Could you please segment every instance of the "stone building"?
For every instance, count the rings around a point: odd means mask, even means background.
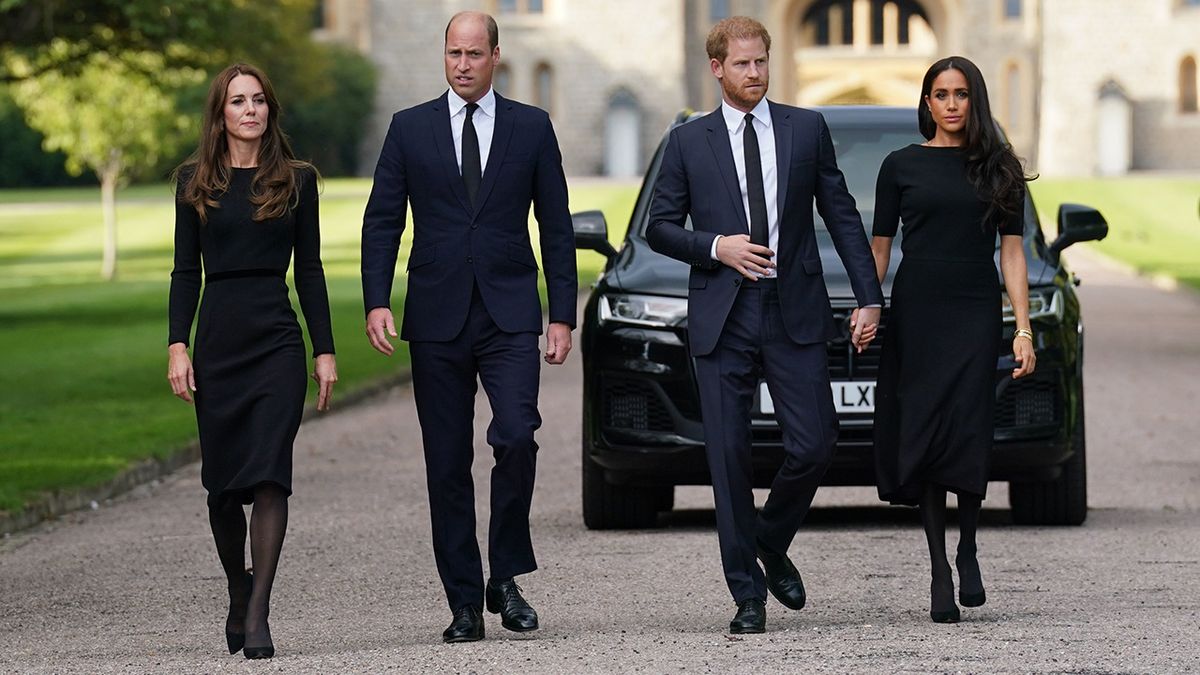
[[[639,176],[669,122],[684,108],[711,109],[719,102],[719,89],[709,70],[703,39],[714,22],[735,13],[760,18],[773,35],[770,98],[803,106],[864,103],[915,106],[924,69],[941,55],[960,54],[977,62],[987,79],[993,111],[1030,167],[1047,175],[1119,174],[1129,170],[1200,170],[1200,117],[1197,113],[1197,60],[1200,56],[1200,0],[326,0],[318,5],[318,35],[354,44],[376,63],[381,74],[377,99],[362,152],[364,174],[372,169],[392,112],[439,95],[446,87],[441,64],[442,32],[450,15],[463,9],[481,9],[495,15],[500,26],[501,63],[495,84],[498,92],[549,110],[564,151],[564,164],[569,175]]]

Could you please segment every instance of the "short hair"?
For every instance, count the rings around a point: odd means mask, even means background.
[[[708,57],[722,63],[728,57],[728,47],[730,40],[761,38],[769,54],[771,43],[771,38],[766,28],[758,21],[752,18],[744,16],[732,16],[719,21],[710,31],[706,40],[706,49]]]
[[[448,31],[452,24],[458,19],[469,15],[473,15],[484,20],[489,40],[489,47],[493,52],[498,45],[498,26],[495,20],[491,15],[475,11],[463,11],[457,13],[451,17],[446,26],[444,34],[444,43],[448,37]]]

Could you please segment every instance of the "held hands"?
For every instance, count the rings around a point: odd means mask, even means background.
[[[1029,338],[1021,336],[1016,336],[1013,340],[1013,352],[1015,361],[1019,364],[1019,367],[1013,370],[1012,377],[1015,379],[1027,376],[1034,372],[1036,363],[1036,357],[1033,342]]]
[[[313,380],[317,382],[319,387],[317,407],[318,411],[328,411],[331,401],[333,386],[337,379],[336,363],[334,355],[326,353],[317,355],[314,360],[314,371],[311,376]]]
[[[366,321],[366,332],[371,346],[384,355],[389,357],[396,349],[387,337],[395,338],[398,336],[395,328],[393,316],[389,308],[385,307],[378,307],[373,309],[368,313]]]
[[[564,363],[572,347],[571,328],[565,323],[554,322],[549,324],[547,332],[547,341],[544,359],[548,364],[557,365]]]
[[[194,402],[191,392],[196,391],[195,379],[191,361],[187,351],[187,347],[184,343],[180,342],[169,345],[168,380],[175,396],[190,404]]]
[[[850,327],[852,331],[851,342],[856,349],[857,353],[861,353],[866,349],[876,336],[881,313],[881,307],[861,307],[853,310],[851,314]]]
[[[722,236],[717,242],[716,252],[718,260],[722,263],[736,270],[749,280],[756,281],[770,269],[776,266],[772,259],[775,253],[768,247],[751,243],[749,235],[745,234]]]

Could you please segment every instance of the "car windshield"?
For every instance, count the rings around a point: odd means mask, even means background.
[[[866,231],[869,236],[873,225],[876,182],[880,165],[885,157],[893,151],[924,140],[915,128],[887,127],[839,126],[830,118],[829,122],[839,168],[844,174],[849,191],[854,198]],[[819,214],[814,210],[814,220],[819,238],[827,240],[829,235]],[[645,228],[648,224],[648,208],[638,231],[639,235],[644,236]],[[691,229],[690,217],[684,227]],[[1026,205],[1027,211],[1032,212],[1028,199]]]

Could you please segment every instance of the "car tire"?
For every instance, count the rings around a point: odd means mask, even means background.
[[[1064,465],[1059,476],[1052,481],[1026,482],[1011,482],[1009,492],[1013,523],[1023,525],[1080,525],[1086,520],[1088,509],[1087,499],[1086,446],[1083,403],[1081,399],[1077,428],[1072,440],[1073,452]]]
[[[607,481],[603,468],[592,461],[586,442],[582,451],[582,501],[585,527],[594,530],[623,529],[644,529],[656,527],[657,515],[664,502],[664,489],[659,486],[644,486],[612,484]],[[673,495],[673,487],[666,485],[667,495]]]

